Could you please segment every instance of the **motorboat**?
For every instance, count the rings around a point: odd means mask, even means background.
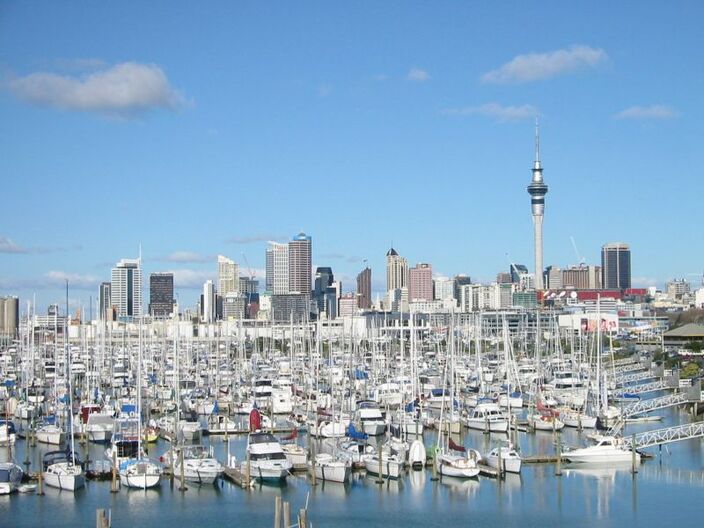
[[[180,479],[182,473],[184,481],[200,484],[211,484],[215,482],[217,478],[221,476],[224,471],[223,466],[214,458],[212,445],[209,449],[202,445],[185,445],[168,451],[162,458],[165,462],[169,463],[173,462],[173,470],[175,478]],[[183,462],[183,470],[181,467],[181,462]]]
[[[500,432],[507,433],[509,426],[509,418],[503,414],[498,404],[494,403],[480,403],[474,407],[465,419],[465,425],[472,429],[482,430],[486,432]]]
[[[377,403],[370,400],[357,401],[357,408],[353,421],[359,429],[366,434],[372,436],[378,436],[384,433],[386,429],[386,423]]]
[[[0,463],[0,495],[9,494],[17,490],[22,480],[24,473],[20,466],[11,462]]]
[[[426,450],[422,438],[416,438],[410,445],[408,453],[408,461],[411,467],[415,470],[420,470],[424,468],[426,463],[427,457]]]
[[[626,447],[621,439],[616,437],[603,435],[594,435],[595,444],[587,447],[565,451],[562,455],[563,458],[572,463],[610,463],[629,462],[633,460],[634,453]],[[640,454],[635,452],[636,463],[640,462]]]
[[[503,446],[498,446],[492,449],[486,457],[486,460],[489,466],[504,472],[513,473],[521,473],[522,458],[510,442],[507,442],[507,445]]]
[[[292,464],[288,459],[276,437],[272,434],[257,430],[248,434],[248,440],[247,451],[250,467],[250,474],[260,481],[284,481],[289,474],[292,468]]]

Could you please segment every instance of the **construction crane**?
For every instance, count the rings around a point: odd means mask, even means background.
[[[577,258],[579,267],[581,267],[585,264],[586,260],[584,256],[581,256],[578,250],[574,237],[570,234],[570,239],[576,256]]]

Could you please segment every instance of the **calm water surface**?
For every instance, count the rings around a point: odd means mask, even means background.
[[[521,476],[508,475],[505,481],[484,478],[465,480],[446,478],[433,483],[431,471],[409,472],[400,480],[379,485],[360,471],[348,485],[320,482],[313,488],[305,476],[291,476],[284,486],[257,485],[252,491],[245,491],[225,481],[216,485],[200,486],[191,484],[183,494],[165,478],[158,490],[123,490],[111,495],[109,482],[88,482],[86,488],[74,494],[47,488],[44,496],[16,494],[0,497],[0,527],[53,526],[94,526],[96,508],[111,508],[114,528],[145,526],[229,526],[266,527],[273,525],[273,504],[277,495],[290,502],[292,513],[308,504],[309,520],[316,526],[356,527],[363,526],[522,526],[658,526],[697,522],[704,496],[704,442],[692,440],[649,451],[656,457],[642,462],[634,479],[628,465],[622,468],[564,469],[561,477],[555,477],[555,465],[524,465]],[[524,455],[554,453],[554,439],[551,433],[538,432],[534,434],[519,434],[519,444]],[[685,422],[692,418],[683,410],[671,409],[660,412],[666,421],[627,427],[627,433]],[[471,431],[462,438],[464,444],[486,452],[499,442],[500,436]],[[565,446],[584,445],[584,440],[577,431],[565,429],[561,440]],[[225,461],[226,444],[219,438],[204,441],[211,442],[219,459]],[[230,450],[240,458],[243,454],[246,440],[241,437],[232,440]],[[19,464],[25,460],[25,441],[19,441],[12,454]],[[39,447],[29,450],[33,470],[40,454],[51,448]],[[90,459],[102,458],[103,447],[91,445]],[[149,454],[155,458],[169,447],[161,441]],[[425,436],[426,446],[435,440],[433,433]],[[7,450],[0,448],[0,459],[7,459]]]

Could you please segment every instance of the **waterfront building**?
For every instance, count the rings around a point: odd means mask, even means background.
[[[432,265],[425,263],[420,263],[408,270],[408,278],[409,301],[433,301],[433,290]]]
[[[142,316],[142,281],[141,258],[137,259],[121,259],[112,270],[111,275],[111,305],[115,309],[117,318],[124,320],[134,318],[138,318]]]
[[[153,317],[167,317],[173,312],[174,300],[174,285],[172,273],[150,273],[149,313]]]
[[[621,242],[605,244],[602,248],[601,256],[602,278],[602,287],[606,289],[616,289],[623,290],[631,288],[631,253],[628,245]]]
[[[230,293],[239,293],[239,273],[238,264],[231,259],[222,255],[218,255],[218,274],[217,293],[223,297]]]
[[[284,243],[269,242],[269,246],[266,251],[266,290],[274,295],[285,294],[289,292],[289,253],[288,244]]]
[[[668,298],[675,300],[681,300],[685,295],[689,294],[691,290],[691,286],[689,282],[682,278],[683,279],[674,279],[666,283],[666,290]]]
[[[371,268],[365,267],[357,276],[357,307],[364,310],[370,310],[372,305],[371,296]]]
[[[311,237],[302,232],[297,235],[288,243],[289,261],[289,293],[301,293],[309,299],[311,295],[312,257],[312,241]]]
[[[529,273],[527,266],[520,264],[511,264],[510,269],[511,283],[519,283],[521,276],[528,275]]]
[[[535,277],[535,287],[538,291],[543,289],[543,221],[545,197],[548,191],[548,186],[543,182],[542,167],[540,157],[539,129],[536,118],[535,143],[535,159],[532,171],[532,180],[526,191],[530,194],[531,200],[532,215],[534,226]]]
[[[453,279],[453,286],[454,298],[459,302],[461,296],[460,291],[460,287],[471,284],[471,277],[467,275],[461,274],[457,274]]]

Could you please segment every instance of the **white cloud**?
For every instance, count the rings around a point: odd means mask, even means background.
[[[415,67],[410,69],[407,75],[407,80],[418,82],[424,82],[429,80],[430,76],[427,71]]]
[[[461,116],[478,115],[482,115],[494,118],[501,122],[522,120],[525,119],[531,119],[538,115],[538,111],[536,107],[527,104],[519,106],[504,106],[497,103],[489,103],[479,106],[473,106],[447,109],[443,110],[443,114]]]
[[[29,251],[28,249],[20,246],[8,237],[0,236],[0,253],[28,253]]]
[[[229,238],[226,242],[234,244],[248,244],[258,242],[265,242],[281,240],[285,240],[285,235],[266,233],[262,234],[258,234],[247,236],[237,236]]]
[[[678,116],[677,112],[671,107],[664,105],[652,105],[650,106],[633,106],[623,110],[615,115],[616,118],[621,119],[670,119]]]
[[[45,276],[50,286],[64,286],[67,279],[68,280],[70,289],[92,289],[97,288],[101,281],[100,278],[94,276],[61,271],[49,271]]]
[[[208,255],[203,255],[195,252],[187,251],[176,251],[166,256],[157,258],[156,260],[178,263],[196,263],[214,261],[215,257]]]
[[[184,104],[182,96],[172,88],[163,70],[156,65],[125,62],[110,68],[77,77],[44,72],[40,72],[13,79],[9,82],[9,88],[17,98],[31,104],[69,110],[91,112],[120,117],[131,117],[155,108],[176,109]]]
[[[213,271],[208,271],[184,269],[179,269],[175,270],[170,270],[166,273],[172,273],[174,277],[174,288],[193,289],[200,289],[207,280],[216,280],[216,273]]]
[[[481,80],[488,83],[495,83],[528,82],[546,79],[585,67],[592,67],[607,60],[608,56],[603,50],[581,45],[576,45],[569,48],[543,53],[534,53],[519,55],[497,69],[493,70],[482,75]]]
[[[632,278],[632,283],[634,287],[639,287],[643,288],[652,287],[657,287],[661,282],[655,278],[651,277],[643,276],[637,276]]]

